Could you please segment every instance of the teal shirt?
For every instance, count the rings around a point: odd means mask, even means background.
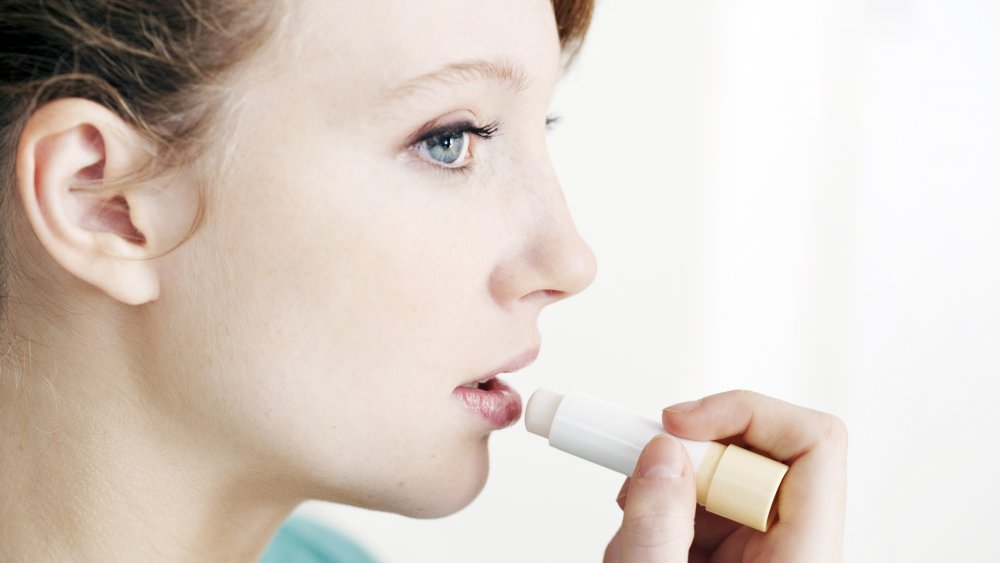
[[[286,520],[268,545],[259,563],[377,563],[374,559],[359,545],[346,536],[316,521],[303,516],[293,515]]]

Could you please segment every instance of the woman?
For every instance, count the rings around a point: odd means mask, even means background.
[[[329,2],[324,0],[209,0],[166,3],[138,0],[0,2],[0,32],[5,49],[0,67],[2,145],[4,325],[0,447],[0,560],[248,561],[258,558],[289,513],[304,499],[320,499],[425,518],[451,514],[475,499],[487,478],[489,433],[517,418],[517,400],[478,380],[526,365],[540,352],[536,320],[541,308],[584,290],[595,275],[594,257],[573,226],[545,147],[546,110],[562,65],[584,35],[592,6],[583,0]],[[707,398],[689,412],[664,413],[666,429],[699,440],[733,436],[792,465],[778,505],[781,519],[765,536],[699,515],[696,528],[690,463],[674,439],[654,439],[623,492],[624,522],[604,556],[610,561],[678,561],[714,550],[722,560],[837,560],[840,556],[846,438],[837,418],[750,393],[734,392]]]

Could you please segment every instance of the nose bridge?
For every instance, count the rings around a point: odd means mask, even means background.
[[[546,162],[545,166],[540,166],[537,173],[521,179],[529,185],[518,187],[522,200],[520,207],[525,210],[524,236],[518,240],[518,247],[512,257],[497,268],[504,270],[495,272],[493,290],[498,298],[510,301],[532,296],[542,296],[547,304],[580,292],[590,285],[596,275],[596,260],[592,251],[575,226],[560,184],[550,164]]]

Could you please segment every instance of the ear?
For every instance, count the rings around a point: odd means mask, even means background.
[[[175,219],[179,210],[171,208],[171,200],[161,209],[158,194],[128,189],[136,186],[123,185],[108,193],[101,193],[101,184],[126,176],[153,155],[147,144],[115,113],[95,102],[78,98],[64,98],[43,105],[29,117],[18,144],[16,163],[17,186],[27,219],[42,245],[57,263],[77,277],[102,290],[109,296],[125,304],[137,305],[157,300],[160,291],[159,274],[151,257],[162,234],[156,214],[166,215],[169,220]]]

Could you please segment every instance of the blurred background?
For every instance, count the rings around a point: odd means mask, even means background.
[[[582,390],[656,417],[663,406],[734,388],[751,389],[841,416],[850,430],[847,561],[994,561],[1000,472],[997,435],[1000,427],[1000,100],[1000,2],[989,0],[684,0],[600,0],[584,52],[562,83],[551,109],[564,118],[550,136],[552,154],[578,226],[598,256],[599,274],[585,293],[548,309],[541,315],[542,353],[534,365],[507,379],[526,398],[538,387]],[[470,507],[444,519],[422,520],[311,501],[298,509],[352,534],[385,562],[597,562],[621,521],[615,499],[623,477],[550,448],[519,424],[491,436],[492,470],[485,491]]]

